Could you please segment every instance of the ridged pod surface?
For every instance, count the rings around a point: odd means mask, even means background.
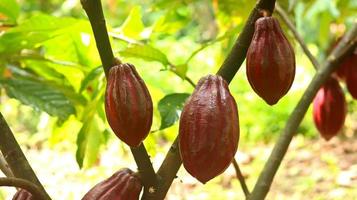
[[[229,90],[228,85],[222,77],[215,75],[208,75],[200,80],[191,96],[186,102],[181,115],[179,127],[179,148],[184,167],[190,174],[201,182],[205,183],[225,171],[232,161],[237,150],[239,135],[239,123],[237,106],[235,101]]]
[[[153,110],[153,105],[151,97],[145,84],[137,72],[134,66],[126,63],[115,66],[110,69],[108,79],[105,98],[105,106],[106,114],[109,124],[116,135],[120,139],[130,146],[134,147],[139,146],[141,142],[145,139],[149,132],[152,124]]]
[[[325,140],[329,140],[336,135],[337,135],[343,126],[345,120],[347,107],[344,94],[337,80],[333,78],[329,78],[319,90],[315,97],[313,101],[313,116],[314,122],[320,134]]]
[[[32,195],[31,193],[26,190],[22,189],[21,189],[17,191],[13,197],[12,200],[35,200]]]
[[[86,193],[82,200],[138,200],[140,193],[142,189],[142,184],[139,178],[129,169],[125,168],[125,169],[120,170],[107,179],[99,183]]]
[[[246,71],[248,80],[254,91],[270,105],[276,104],[289,90],[293,82],[295,75],[295,57],[293,49],[286,37],[285,37],[277,20],[272,17],[262,17],[257,20],[255,24],[255,31],[249,48],[247,54],[246,63],[247,67]]]

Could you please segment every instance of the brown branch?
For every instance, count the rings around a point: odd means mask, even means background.
[[[237,40],[231,51],[224,62],[217,74],[222,76],[229,84],[240,67],[244,60],[254,32],[254,25],[256,20],[260,17],[259,10],[265,9],[271,12],[273,12],[275,0],[260,0],[252,11],[247,22]],[[157,173],[160,178],[161,182],[159,182],[158,190],[154,198],[144,198],[147,199],[152,199],[159,200],[164,199],[168,190],[174,179],[182,163],[179,153],[178,136],[172,145],[165,158]]]
[[[157,186],[157,178],[154,170],[149,156],[142,142],[139,147],[131,147],[131,151],[136,163],[138,167],[138,171],[145,187],[144,188],[144,195],[146,195],[150,196],[155,190]]]
[[[357,40],[357,23],[355,23],[353,27],[345,36],[342,40],[332,52],[328,57],[324,64],[319,69],[315,75],[292,113],[289,118],[277,142],[274,147],[270,156],[264,167],[263,171],[260,175],[256,184],[250,196],[249,200],[260,200],[264,199],[269,191],[271,185],[275,175],[288,149],[289,145],[307,110],[318,90],[323,83],[338,66],[339,62],[349,53],[356,48]]]
[[[8,177],[12,177],[14,176],[5,159],[1,151],[0,152],[0,170]]]
[[[286,12],[280,7],[278,3],[276,3],[276,10],[277,14],[281,17],[284,22],[288,27],[293,34],[296,39],[300,45],[302,49],[313,65],[315,69],[318,69],[320,65],[319,63],[309,50],[302,37],[300,36],[292,22],[290,20]]]
[[[108,74],[110,68],[116,64],[121,63],[120,59],[114,58],[114,57],[109,38],[102,7],[100,0],[81,0],[82,7],[84,8],[91,24],[94,35],[96,42],[97,48],[100,56],[105,73]],[[140,175],[144,185],[144,189],[145,195],[149,195],[149,188],[153,188],[155,190],[157,180],[156,175],[151,163],[150,158],[143,143],[139,147],[135,148],[131,148],[132,153],[138,167]]]
[[[48,200],[48,198],[46,194],[36,185],[31,182],[24,179],[19,178],[15,178],[11,177],[12,178],[0,178],[0,186],[10,186],[24,189],[32,194],[33,196],[34,197],[39,200]]]
[[[115,65],[115,60],[113,52],[111,46],[109,38],[105,20],[102,8],[102,5],[100,0],[81,0],[81,3],[83,8],[87,14],[88,17],[93,31],[96,42],[97,47],[101,60],[106,76],[108,75],[109,71],[110,68]]]
[[[242,173],[236,160],[234,159],[232,163],[235,169],[236,173],[236,175],[239,181],[246,198],[248,198],[250,194],[249,190],[246,184],[245,179]]]
[[[10,128],[4,118],[1,112],[0,115],[0,137],[2,141],[0,143],[0,149],[4,157],[15,177],[24,179],[29,181],[37,185],[42,191],[46,195],[46,199],[51,199],[48,195],[32,169],[20,147],[15,138]]]

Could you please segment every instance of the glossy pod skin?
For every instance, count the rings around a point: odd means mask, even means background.
[[[222,77],[215,75],[208,75],[200,80],[191,96],[186,102],[181,115],[179,127],[179,142],[180,154],[185,168],[190,174],[201,182],[205,183],[225,171],[232,161],[237,150],[239,135],[239,123],[237,106],[235,101],[229,90],[228,85]]]
[[[142,184],[139,178],[129,169],[125,168],[125,169],[120,170],[107,179],[99,183],[86,193],[82,200],[138,200],[140,193],[142,189]]]
[[[313,117],[315,125],[323,138],[328,141],[329,140],[336,135],[337,135],[343,126],[345,120],[347,107],[344,94],[338,82],[335,78],[329,78],[319,90],[315,97],[313,101]]]
[[[35,200],[35,199],[32,195],[31,193],[26,190],[22,189],[21,189],[17,191],[13,197],[12,200]]]
[[[109,72],[108,80],[105,97],[105,106],[106,114],[109,124],[116,135],[120,139],[130,146],[135,147],[139,146],[142,141],[146,138],[150,130],[152,124],[153,110],[153,105],[151,97],[147,88],[144,82],[139,75],[133,65],[126,63],[112,67]]]
[[[286,37],[285,37],[277,20],[272,17],[262,17],[257,20],[255,24],[255,31],[249,48],[247,54],[246,63],[247,67],[246,71],[248,80],[252,88],[260,97],[264,99],[267,104],[272,105],[276,104],[289,90],[293,82],[295,75],[295,57],[293,49]]]

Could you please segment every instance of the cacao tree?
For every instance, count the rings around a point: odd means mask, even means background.
[[[140,3],[121,1],[80,0],[81,6],[71,8],[81,14],[82,19],[52,16],[48,13],[57,13],[55,3],[41,2],[37,6],[50,12],[25,16],[20,20],[20,4],[14,0],[5,0],[0,3],[0,86],[8,97],[17,99],[23,104],[45,112],[54,117],[52,133],[58,137],[65,129],[55,130],[59,127],[74,127],[77,122],[75,143],[77,147],[75,157],[80,168],[94,165],[100,152],[100,147],[106,143],[112,132],[132,154],[138,169],[121,169],[91,188],[82,198],[86,200],[105,199],[164,199],[181,166],[200,182],[205,183],[224,172],[231,163],[234,167],[239,181],[247,199],[265,199],[275,176],[293,138],[309,107],[313,103],[313,119],[320,134],[327,140],[338,134],[343,126],[347,112],[345,93],[356,99],[357,77],[356,56],[357,26],[354,13],[345,16],[347,30],[337,34],[341,38],[336,42],[325,41],[330,30],[316,31],[316,26],[304,27],[301,17],[303,6],[311,7],[307,16],[319,16],[318,4],[324,1],[317,0],[315,4],[295,1],[281,2],[281,6],[274,0],[245,1],[235,2],[229,0],[215,1],[155,1],[141,2],[143,6],[158,5],[151,10],[159,9],[169,14],[159,19],[153,15],[141,16],[140,8],[131,6]],[[279,104],[281,99],[288,98],[297,70],[294,40],[298,43],[317,71],[283,127],[279,127],[280,134],[271,153],[254,187],[250,193],[235,156],[238,146],[239,137],[243,134],[241,122],[245,116],[238,113],[245,106],[228,87],[246,59],[246,73],[251,89],[269,105]],[[0,186],[13,186],[19,188],[13,199],[51,199],[28,162],[6,120],[7,116],[0,114],[0,145],[2,170],[8,178],[0,178]],[[178,123],[178,131],[174,133],[172,144],[159,168],[154,170],[147,142],[155,132],[161,132]],[[190,78],[189,67],[200,52],[218,43],[227,43],[221,48],[222,56],[214,57],[218,72],[214,75],[199,74],[194,78]],[[164,76],[156,71],[149,82],[152,67],[144,70],[139,65],[146,63],[162,66],[160,70],[179,79],[181,86],[195,90],[191,94],[172,91],[171,82],[157,84],[168,91],[157,101],[151,83]],[[170,48],[160,46],[160,38],[181,39],[186,32],[199,32],[200,46],[186,57],[179,54],[186,54],[184,43],[178,42],[172,58]],[[300,33],[319,32],[317,36],[306,37],[329,51],[321,51],[319,60],[311,53]],[[129,7],[133,7],[119,30],[113,28],[115,21],[106,20],[107,16],[120,17]],[[172,34],[173,25],[165,22],[181,18],[180,23],[189,25]],[[217,34],[220,24],[212,23],[216,20],[220,23],[229,23],[221,35]],[[157,110],[162,120],[157,125],[153,119]],[[244,20],[238,24],[232,18],[239,13]],[[189,4],[195,12],[188,14],[179,9],[187,9]],[[342,90],[338,82],[345,82],[348,93]],[[159,34],[159,28],[166,29],[166,34]],[[26,7],[30,2],[20,1]],[[153,21],[153,26],[145,27],[148,23]],[[290,22],[294,16],[296,22]],[[94,58],[87,55],[99,55]]]

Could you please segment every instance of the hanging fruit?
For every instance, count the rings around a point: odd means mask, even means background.
[[[146,138],[150,130],[152,124],[153,110],[153,105],[151,97],[147,88],[144,82],[141,78],[132,64],[127,63],[114,66],[110,69],[106,91],[105,100],[105,106],[106,114],[109,124],[116,135],[120,139],[130,146],[133,147],[139,146],[142,141]]]
[[[335,78],[329,78],[319,90],[315,97],[313,101],[313,116],[314,122],[320,134],[325,140],[329,140],[336,135],[337,135],[343,126],[345,120],[347,107],[344,94],[338,82]]]
[[[255,31],[249,48],[247,54],[246,63],[247,67],[246,71],[248,80],[254,91],[270,105],[276,104],[290,89],[295,76],[295,57],[293,49],[289,42],[283,33],[279,24],[278,20],[272,17],[262,17],[257,20],[255,24]]]
[[[200,80],[191,96],[186,103],[183,109],[180,120],[179,129],[179,142],[180,152],[184,167],[189,173],[203,183],[205,183],[225,171],[232,161],[237,150],[239,135],[239,123],[237,106],[235,101],[229,90],[227,82],[221,77],[217,75],[208,75]]]
[[[107,179],[101,182],[96,185],[86,193],[82,200],[138,200],[140,193],[142,189],[142,184],[138,176],[129,169],[125,167],[125,169],[120,170]]]

